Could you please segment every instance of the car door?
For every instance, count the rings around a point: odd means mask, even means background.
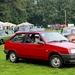
[[[45,50],[45,44],[24,43],[23,50],[26,58],[34,58],[34,59],[44,59],[45,53],[47,51]],[[36,34],[36,35],[41,36],[39,34]],[[35,36],[33,37],[34,38]],[[35,35],[35,34],[34,34]]]
[[[23,33],[19,34],[18,34],[13,37],[10,41],[10,43],[8,43],[9,47],[10,50],[14,50],[18,55],[20,57],[24,57],[25,56],[24,53],[23,49],[24,45],[24,43],[23,43],[25,39],[26,35],[27,34],[21,34]]]

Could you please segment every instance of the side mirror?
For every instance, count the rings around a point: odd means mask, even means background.
[[[40,41],[40,42],[37,43],[43,45],[44,45],[44,42]]]

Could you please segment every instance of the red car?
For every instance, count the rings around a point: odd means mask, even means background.
[[[55,32],[17,32],[17,33],[6,41],[4,45],[4,51],[6,55],[6,59],[9,59],[12,63],[13,61],[13,63],[18,61],[20,57],[21,58],[26,58],[37,59],[44,60],[48,60],[51,67],[58,68],[62,67],[64,64],[65,63],[75,62],[75,44],[68,41],[68,39],[67,39],[59,33]],[[41,40],[39,41],[37,42],[39,43],[33,43],[35,42],[35,38],[37,37]]]

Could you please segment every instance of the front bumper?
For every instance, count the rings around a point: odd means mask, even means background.
[[[65,63],[66,62],[75,62],[75,54],[63,54],[61,55]]]

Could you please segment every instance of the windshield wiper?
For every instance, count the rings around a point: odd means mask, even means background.
[[[61,42],[68,42],[68,40],[58,40]]]
[[[54,42],[61,42],[59,41],[53,40],[55,41],[50,41],[47,43]]]
[[[56,40],[52,41],[50,41],[47,43],[54,42],[68,42],[68,40]]]

